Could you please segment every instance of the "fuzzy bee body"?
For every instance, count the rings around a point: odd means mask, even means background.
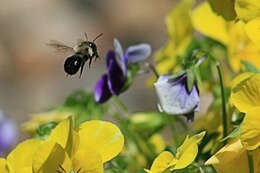
[[[49,45],[54,47],[58,50],[64,50],[62,51],[70,50],[74,53],[72,55],[66,58],[64,65],[64,70],[68,75],[72,75],[76,74],[79,70],[80,68],[80,76],[78,77],[81,77],[84,67],[85,64],[88,60],[89,62],[89,68],[90,66],[94,57],[95,59],[95,60],[100,57],[99,56],[97,51],[97,47],[94,42],[94,41],[101,36],[102,36],[102,34],[98,35],[92,42],[88,40],[86,33],[85,34],[86,40],[84,40],[80,41],[77,45],[76,44],[73,48],[59,43],[55,41],[55,44],[54,42],[47,45]]]

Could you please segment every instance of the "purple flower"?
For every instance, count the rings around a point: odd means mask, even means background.
[[[151,49],[150,45],[146,44],[140,44],[131,46],[127,48],[125,52],[124,52],[120,43],[117,39],[114,39],[114,43],[115,51],[109,50],[106,56],[107,72],[108,73],[101,76],[101,77],[97,82],[94,89],[95,99],[99,104],[106,102],[112,95],[119,95],[127,79],[127,64],[130,63],[137,63],[144,60],[148,57],[149,57],[151,53]],[[118,63],[116,59],[117,56],[120,61],[120,66]]]
[[[17,135],[17,131],[15,123],[9,118],[5,115],[3,111],[0,110],[0,156],[2,156],[12,147],[16,140]]]
[[[198,89],[196,85],[197,84],[194,84],[191,91],[189,93],[187,86],[187,76],[188,75],[184,74],[174,79],[170,79],[168,78],[172,75],[164,75],[160,76],[156,83],[154,84],[159,100],[159,105],[162,110],[168,114],[180,115],[184,115],[187,117],[188,121],[193,120],[194,116],[194,112],[200,111],[199,110],[200,102],[200,98]]]

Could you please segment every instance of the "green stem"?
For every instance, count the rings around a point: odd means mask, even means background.
[[[247,151],[248,157],[249,171],[249,173],[254,173],[254,167],[253,158],[252,151]]]
[[[169,118],[169,124],[172,130],[173,136],[173,138],[176,144],[176,146],[180,146],[179,145],[180,140],[179,142],[178,132],[176,126],[176,121],[175,116],[168,116]]]
[[[154,66],[150,63],[146,63],[146,65],[150,68],[157,79],[158,79],[160,75],[159,74]]]
[[[117,104],[120,109],[126,113],[130,112],[128,110],[128,109],[124,103],[116,96],[115,96],[111,98],[113,99],[113,101]]]
[[[218,63],[217,62],[216,66],[218,73],[221,89],[221,93],[222,105],[222,118],[223,134],[223,138],[225,138],[226,137],[228,132],[227,129],[227,117],[226,108],[225,95],[223,81],[221,71],[220,64]],[[226,145],[226,140],[224,142]]]

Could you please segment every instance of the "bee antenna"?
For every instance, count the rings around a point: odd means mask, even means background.
[[[94,43],[95,41],[96,40],[104,34],[102,33],[97,36],[96,37],[93,41]]]
[[[84,33],[86,41],[88,41],[88,37],[86,32]]]

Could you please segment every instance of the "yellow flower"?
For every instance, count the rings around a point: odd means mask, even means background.
[[[246,73],[245,73],[236,77],[232,83],[232,87],[231,91],[230,102],[241,112],[247,113],[249,110],[257,106],[260,106],[260,74]]]
[[[248,21],[260,16],[260,1],[258,0],[236,0],[235,3],[235,8],[238,18],[245,21]]]
[[[231,141],[221,149],[214,155],[204,164],[209,165],[213,165],[217,172],[220,173],[249,173],[247,150],[244,148],[240,140],[236,138],[236,140]],[[259,164],[260,166],[260,149],[258,149],[254,151],[253,152],[254,165],[255,173],[259,173],[260,169]]]
[[[233,22],[228,22],[224,20],[221,16],[217,16],[212,10],[207,2],[204,2],[196,8],[193,12],[192,17],[192,21],[195,28],[202,33],[224,44],[227,48],[229,60],[231,66],[235,71],[239,71],[241,67],[240,60],[246,60],[258,67],[260,67],[260,54],[259,45],[253,43],[249,38],[250,35],[245,28],[248,28],[247,24],[245,24],[241,21],[237,22],[231,21]],[[258,31],[253,30],[251,36],[252,37],[256,37],[259,35],[254,35]]]
[[[0,158],[0,172],[7,173],[18,173],[16,172],[23,173],[32,173],[32,167],[33,157],[35,153],[39,147],[43,142],[43,141],[36,139],[29,139],[31,140],[27,140],[21,143],[8,155],[6,160],[2,158],[1,160]]]
[[[153,146],[156,154],[157,154],[163,151],[166,147],[165,141],[161,135],[157,133],[155,134],[149,139],[149,143]]]
[[[67,118],[69,116],[74,114],[70,112],[60,111],[55,110],[53,111],[45,112],[31,115],[31,119],[28,121],[24,123],[23,123],[21,127],[24,132],[31,136],[35,135],[36,131],[36,130],[39,126],[48,122],[49,122],[53,121],[58,123]]]
[[[260,111],[260,106],[251,109],[248,111],[243,121],[242,126],[242,131],[241,138],[240,136],[243,146],[248,150],[253,150],[260,146],[260,125],[259,127],[260,121],[260,115],[259,117]]]
[[[82,123],[77,131],[74,130],[72,117],[59,123],[50,135],[48,141],[44,142],[39,140],[34,140],[34,143],[28,140],[21,144],[13,151],[10,154],[7,158],[7,166],[10,172],[11,173],[19,172],[20,173],[28,173],[32,172],[37,173],[64,172],[70,173],[72,171],[76,172],[80,171],[80,172],[103,173],[103,163],[113,158],[121,152],[124,142],[124,137],[118,128],[113,123],[95,120]],[[20,171],[24,169],[24,172]],[[12,171],[14,170],[20,170],[18,171]]]
[[[198,152],[198,145],[203,138],[205,134],[205,132],[201,132],[200,134],[195,135],[191,137],[187,136],[183,143],[177,150],[176,157],[171,153],[167,151],[164,151],[157,156],[154,161],[152,165],[150,170],[145,170],[146,172],[151,173],[161,173],[168,170],[168,169],[172,170],[181,169],[186,167],[193,162]]]

